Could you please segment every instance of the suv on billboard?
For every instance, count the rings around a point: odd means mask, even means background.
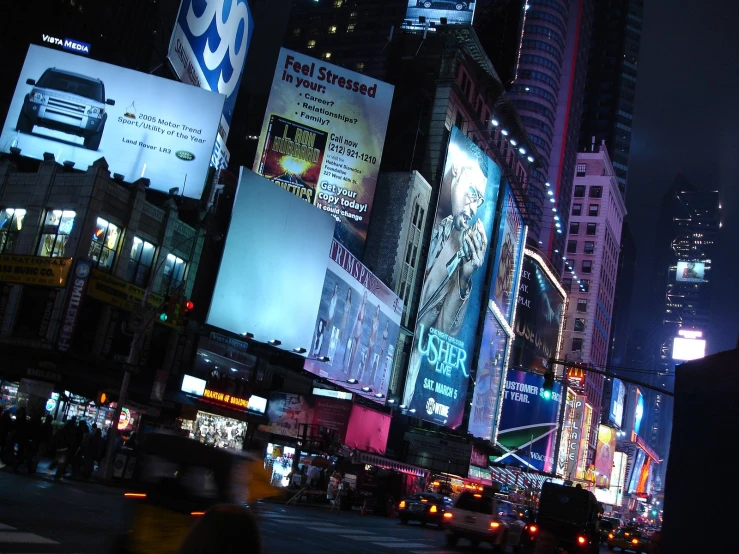
[[[35,125],[83,137],[85,149],[98,150],[107,119],[106,105],[116,105],[114,100],[105,98],[105,88],[102,80],[55,68],[45,69],[39,80],[29,79],[25,82],[34,88],[25,96],[16,127],[17,131],[21,133],[30,134]]]
[[[469,7],[469,2],[450,0],[418,0],[417,5],[418,7],[442,9],[450,9],[452,5],[457,11],[467,10]]]

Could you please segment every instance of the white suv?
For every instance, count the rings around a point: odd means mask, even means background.
[[[455,546],[460,538],[468,540],[474,548],[483,542],[490,543],[496,551],[501,551],[504,545],[512,545],[516,550],[521,542],[521,536],[527,524],[520,520],[513,504],[489,494],[477,493],[465,491],[459,495],[452,508],[447,511],[444,518],[445,527],[447,531],[446,541],[448,546]]]

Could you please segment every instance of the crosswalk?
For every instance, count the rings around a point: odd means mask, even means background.
[[[58,541],[33,533],[20,530],[8,524],[0,523],[0,552],[7,554],[43,554],[29,549],[39,548],[48,551],[49,547],[53,548],[52,552],[60,552],[57,548],[60,544]],[[23,551],[15,553],[15,549]]]

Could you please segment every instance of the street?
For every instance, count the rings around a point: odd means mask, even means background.
[[[56,483],[46,476],[31,477],[11,473],[6,470],[0,471],[0,553],[104,554],[117,534],[123,531],[124,489],[71,481]],[[453,552],[473,552],[472,548],[464,546],[451,550],[444,547],[444,533],[432,527],[422,527],[416,523],[401,525],[398,520],[371,516],[362,516],[357,512],[330,513],[324,508],[286,506],[279,504],[267,504],[262,513],[262,528],[266,552],[278,552],[282,554],[304,554],[308,552],[333,553],[380,553],[445,554]],[[490,546],[483,546],[480,550],[491,552]]]

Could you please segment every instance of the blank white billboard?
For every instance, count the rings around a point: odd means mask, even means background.
[[[673,360],[688,361],[705,357],[706,341],[701,339],[690,339],[679,337],[675,337],[673,347],[672,356]]]
[[[206,324],[239,334],[252,333],[256,341],[280,340],[282,349],[310,348],[318,313],[334,230],[335,220],[329,213],[323,212],[246,168],[242,167],[229,230]]]
[[[95,161],[104,157],[112,173],[122,174],[125,180],[132,182],[142,177],[150,179],[150,188],[166,192],[177,187],[178,194],[197,199],[202,196],[225,96],[147,74],[126,69],[72,54],[32,45],[28,51],[0,137],[0,151],[9,152],[12,147],[21,149],[21,155],[42,160],[45,153],[52,153],[58,162],[70,161],[84,171]],[[12,80],[6,73],[5,83]]]

